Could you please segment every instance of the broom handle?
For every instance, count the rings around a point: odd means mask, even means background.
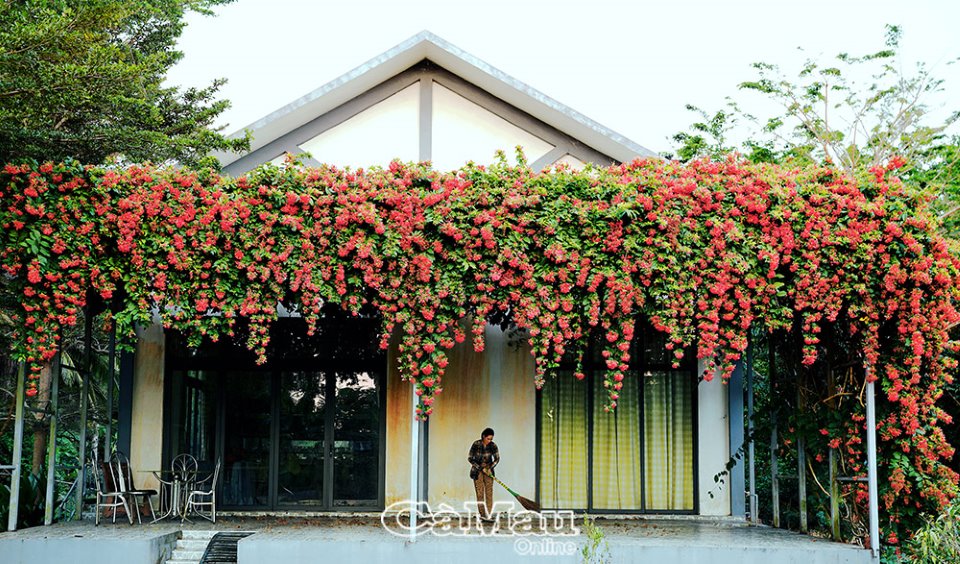
[[[521,497],[511,489],[505,484],[496,477],[496,476],[489,472],[485,472],[489,476],[497,483],[500,485],[515,497]]]

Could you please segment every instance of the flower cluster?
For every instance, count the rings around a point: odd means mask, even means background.
[[[472,330],[475,349],[482,350],[484,325],[492,315],[506,315],[529,336],[538,386],[566,354],[580,354],[588,333],[602,332],[608,409],[615,409],[627,373],[634,319],[641,314],[666,335],[677,362],[693,346],[706,365],[705,377],[729,374],[746,349],[750,327],[796,330],[804,339],[804,364],[815,362],[823,328],[829,323],[855,335],[869,376],[881,379],[891,410],[881,425],[882,438],[929,461],[927,473],[943,472],[936,462],[953,454],[937,425],[948,418],[935,403],[950,372],[948,328],[957,323],[958,265],[924,207],[909,196],[895,176],[896,162],[854,181],[829,168],[752,165],[732,158],[724,162],[702,160],[683,165],[655,160],[577,171],[561,166],[538,172],[505,161],[441,173],[424,164],[394,164],[368,170],[267,165],[235,180],[210,173],[137,166],[112,171],[72,164],[5,167],[0,175],[0,265],[21,305],[16,353],[35,374],[55,353],[61,328],[72,325],[94,295],[112,304],[112,320],[125,333],[156,315],[197,342],[231,333],[241,317],[249,324],[248,345],[263,357],[279,302],[296,309],[313,328],[325,303],[336,303],[353,314],[372,309],[382,318],[382,346],[395,339],[400,371],[420,395],[420,417],[429,417],[442,386],[448,351]],[[863,423],[853,421],[842,438],[853,456]],[[897,473],[893,493],[907,491]]]

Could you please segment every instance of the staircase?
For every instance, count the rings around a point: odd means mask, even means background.
[[[166,564],[199,564],[210,541],[218,531],[214,530],[183,530],[180,538],[177,542],[174,550]]]

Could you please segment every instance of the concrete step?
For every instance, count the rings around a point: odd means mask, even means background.
[[[198,551],[203,551],[209,543],[210,539],[179,539],[176,544],[175,548],[178,550]]]
[[[203,539],[208,541],[220,531],[214,530],[183,530],[181,536],[182,539],[187,540]]]
[[[187,560],[175,559],[171,559],[167,561],[167,564],[200,564],[200,560]]]
[[[203,556],[204,550],[195,551],[175,550],[174,551],[171,558],[173,559],[188,560],[195,560],[199,561]]]

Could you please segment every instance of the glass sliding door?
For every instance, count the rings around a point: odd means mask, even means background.
[[[327,399],[325,374],[317,372],[287,372],[280,375],[279,403],[278,477],[277,504],[320,507],[324,505],[324,476],[326,452]]]
[[[379,347],[379,319],[347,314],[332,306],[325,311],[312,336],[301,318],[280,319],[272,329],[266,364],[260,364],[246,348],[242,329],[233,337],[191,348],[185,336],[173,330],[166,333],[165,457],[167,466],[177,454],[189,453],[199,458],[201,473],[211,472],[217,460],[222,461],[218,506],[234,510],[289,510],[320,511],[338,509],[375,510],[383,507],[385,444],[385,393],[381,382],[386,368],[386,355]]]
[[[382,410],[374,375],[366,372],[337,373],[335,392],[335,412],[333,430],[333,499],[335,508],[354,507],[375,507],[378,503],[378,498],[381,414]]]
[[[269,374],[260,372],[225,372],[222,377],[223,402],[224,410],[222,435],[223,445],[223,469],[222,504],[226,506],[249,507],[268,507],[270,503],[270,477],[273,414],[271,395],[272,381]]]

